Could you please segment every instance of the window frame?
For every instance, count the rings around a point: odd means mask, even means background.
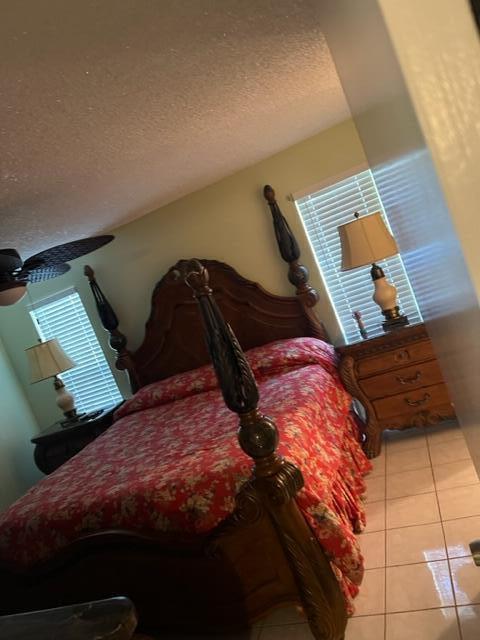
[[[88,345],[86,356],[91,363],[89,368],[94,367],[99,379],[105,381],[102,387],[104,391],[103,396],[106,400],[95,400],[94,386],[87,393],[78,388],[89,382],[85,373],[78,375],[82,370],[89,366],[84,363],[78,365],[70,370],[57,376],[64,381],[67,388],[74,397],[76,407],[79,413],[87,413],[99,409],[109,409],[115,407],[124,400],[121,389],[95,330],[95,326],[90,318],[86,307],[78,290],[74,285],[43,297],[27,305],[26,308],[34,326],[39,339],[43,341],[53,338],[57,338],[61,346],[75,364],[76,359],[71,350],[62,343],[62,339],[55,335],[59,329],[52,333],[48,329],[45,331],[38,312],[42,308],[68,298],[73,295],[78,297],[70,304],[73,310],[78,303],[82,306],[78,309],[86,322],[77,334],[83,333],[87,335]],[[66,331],[70,324],[65,323]]]
[[[352,330],[344,326],[340,312],[337,307],[340,301],[335,299],[327,280],[325,273],[311,237],[306,222],[302,213],[300,201],[304,199],[315,195],[320,191],[334,188],[343,181],[348,180],[368,171],[374,187],[380,210],[387,227],[393,235],[387,212],[383,203],[375,181],[375,176],[367,163],[362,163],[321,181],[307,188],[291,193],[289,198],[294,205],[312,253],[325,291],[343,339],[343,344],[351,344],[362,340],[359,331],[353,336]],[[415,307],[414,323],[424,322],[400,251],[397,255],[403,271],[410,295]],[[376,337],[383,334],[381,324],[383,319],[380,308],[378,308],[378,326],[366,326],[370,332],[369,337]],[[342,299],[349,303],[349,297],[345,294]],[[338,265],[335,274],[342,273]],[[372,285],[370,299],[373,294],[373,283]],[[351,270],[355,272],[361,269]],[[371,283],[371,279],[365,281]]]

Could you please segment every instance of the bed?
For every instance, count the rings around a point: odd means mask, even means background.
[[[308,285],[308,273],[300,264],[298,247],[271,191],[267,193],[282,256],[289,264],[289,275],[297,290],[295,298],[273,296],[225,264],[207,260],[181,260],[168,271],[155,288],[144,343],[132,354],[112,309],[94,279],[94,272],[88,272],[103,324],[109,330],[120,368],[127,369],[135,395],[117,410],[115,423],[93,443],[30,491],[0,517],[1,608],[6,613],[116,595],[128,595],[137,606],[142,630],[154,633],[169,629],[220,633],[247,626],[281,603],[297,602],[304,607],[315,639],[341,640],[363,572],[362,560],[354,534],[365,524],[361,498],[369,465],[359,445],[357,424],[350,412],[350,399],[338,379],[335,353],[313,311],[317,293]]]

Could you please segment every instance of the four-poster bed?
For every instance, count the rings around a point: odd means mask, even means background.
[[[92,270],[86,269],[101,317],[118,357],[117,367],[127,370],[136,395],[118,410],[116,422],[106,433],[27,494],[0,521],[2,608],[4,613],[114,595],[128,595],[138,608],[140,627],[147,631],[170,629],[222,632],[246,626],[280,603],[297,602],[304,607],[315,639],[342,640],[351,599],[364,571],[352,531],[364,522],[360,497],[368,464],[356,439],[355,426],[349,412],[349,399],[338,380],[333,349],[321,340],[327,336],[312,310],[318,295],[308,284],[308,271],[299,263],[299,249],[269,187],[265,190],[282,256],[289,264],[289,279],[297,288],[296,298],[273,296],[223,263],[206,260],[179,260],[158,283],[152,297],[152,308],[143,343],[133,354],[119,330],[116,316],[97,284]],[[239,415],[238,441],[243,453],[233,444],[234,415]],[[212,371],[204,365],[211,359],[228,412],[222,403]],[[41,529],[47,523],[63,536],[61,540]],[[49,513],[44,519],[33,507],[43,505]],[[78,513],[69,522],[62,517],[76,509]],[[57,488],[69,483],[68,497]],[[265,406],[280,424],[261,412]],[[81,493],[90,481],[88,498]],[[7,561],[6,548],[17,563]]]

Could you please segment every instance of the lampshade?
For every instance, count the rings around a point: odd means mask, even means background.
[[[380,211],[372,214],[357,218],[353,221],[338,227],[342,251],[342,271],[348,270],[373,263],[398,253],[398,248],[396,242],[388,230],[383,220]]]
[[[57,339],[53,339],[40,343],[26,350],[27,356],[30,368],[31,384],[57,375],[75,366],[71,359],[66,355],[60,346]]]

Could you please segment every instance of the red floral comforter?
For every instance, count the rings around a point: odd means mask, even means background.
[[[236,439],[238,420],[224,405],[212,368],[206,366],[145,387],[117,411],[115,422],[108,431],[51,475],[41,481],[0,516],[0,558],[18,566],[29,566],[50,556],[80,535],[109,528],[119,528],[149,532],[170,530],[200,532],[211,530],[233,511],[235,495],[250,473],[252,462],[241,450]],[[356,426],[349,413],[350,398],[339,381],[333,347],[312,338],[299,338],[275,342],[249,351],[247,356],[259,383],[261,410],[275,419],[280,433],[279,452],[301,468],[306,485],[298,497],[298,503],[331,561],[348,601],[357,593],[363,572],[363,562],[354,533],[364,526],[364,513],[360,497],[364,491],[363,475],[371,468],[357,441]]]

